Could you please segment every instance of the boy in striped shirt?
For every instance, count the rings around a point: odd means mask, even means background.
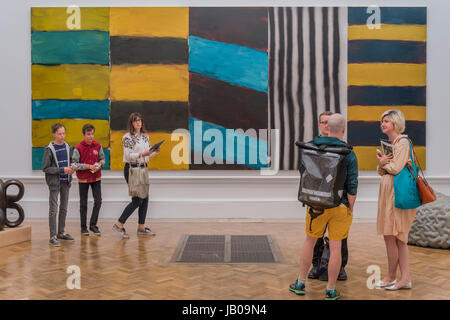
[[[65,233],[65,224],[67,211],[69,191],[72,179],[72,175],[77,169],[75,165],[70,166],[71,160],[70,147],[65,141],[65,126],[61,124],[57,123],[52,126],[52,133],[55,139],[45,148],[43,159],[43,169],[50,194],[49,199],[49,213],[50,245],[55,246],[60,246],[59,240],[75,241],[69,234]],[[56,225],[58,206],[58,194],[60,197],[59,213],[58,222],[58,233]]]

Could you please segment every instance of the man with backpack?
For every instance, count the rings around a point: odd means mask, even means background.
[[[328,275],[327,271],[325,267],[321,262],[322,255],[326,246],[326,240],[323,236],[317,240],[315,247],[314,248],[312,262],[312,267],[308,274],[308,278],[313,279],[318,279],[322,281],[328,281]],[[339,274],[338,276],[338,280],[347,280],[347,275],[345,271],[345,267],[348,261],[348,253],[347,238],[342,240],[342,246],[341,250],[342,262]],[[328,127],[328,119],[333,113],[329,111],[324,111],[319,116],[319,122],[318,126],[321,136],[328,136],[329,132]]]
[[[328,231],[330,254],[328,269],[328,282],[325,294],[325,300],[335,300],[340,298],[340,294],[336,289],[336,283],[341,265],[341,241],[347,238],[353,216],[353,208],[356,198],[358,182],[358,167],[356,155],[346,143],[342,141],[346,127],[346,120],[341,114],[334,114],[328,118],[329,135],[316,137],[311,143],[296,143],[302,148],[301,157],[301,180],[299,192],[299,200],[308,205],[306,217],[306,240],[303,247],[298,278],[289,288],[292,292],[304,296],[307,272],[311,265],[314,246],[318,238],[322,238],[326,227],[328,226]],[[331,191],[325,188],[332,186]]]

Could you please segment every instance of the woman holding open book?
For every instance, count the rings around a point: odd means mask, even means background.
[[[152,150],[149,137],[146,133],[143,117],[139,113],[135,112],[130,114],[127,125],[128,132],[122,138],[123,148],[124,176],[128,185],[129,182],[129,176],[130,168],[134,168],[141,167],[146,168],[150,158],[160,151],[159,146],[156,150]],[[117,222],[113,225],[113,229],[121,234],[123,238],[129,238],[129,237],[125,230],[124,225],[126,221],[137,208],[139,208],[138,213],[139,217],[137,235],[156,235],[150,228],[145,227],[145,222],[148,205],[148,191],[147,196],[144,198],[133,196],[131,201],[124,210]],[[145,169],[145,174],[149,175]]]
[[[381,115],[381,129],[384,134],[388,136],[389,140],[393,147],[393,154],[377,154],[378,163],[377,170],[381,177],[378,201],[378,209],[377,224],[378,234],[383,234],[387,251],[388,265],[388,272],[387,276],[376,284],[379,287],[383,287],[389,290],[408,289],[412,288],[411,280],[409,271],[408,250],[407,244],[408,238],[408,234],[415,217],[416,209],[403,210],[395,207],[394,186],[394,178],[407,164],[411,164],[410,150],[410,146],[407,135],[403,135],[405,128],[405,119],[401,110],[388,110]],[[400,267],[401,277],[398,281],[396,278],[397,272],[397,267]]]

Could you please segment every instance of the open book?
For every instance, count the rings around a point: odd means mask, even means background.
[[[393,145],[389,142],[385,140],[380,140],[381,145],[383,154],[386,155],[393,154]]]

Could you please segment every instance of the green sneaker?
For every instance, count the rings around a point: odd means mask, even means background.
[[[298,280],[297,280],[289,286],[289,290],[297,294],[298,295],[304,295],[305,293],[305,285],[304,283],[298,284]]]
[[[326,288],[325,295],[325,300],[336,300],[340,298],[341,297],[340,293],[336,290],[327,290]]]

